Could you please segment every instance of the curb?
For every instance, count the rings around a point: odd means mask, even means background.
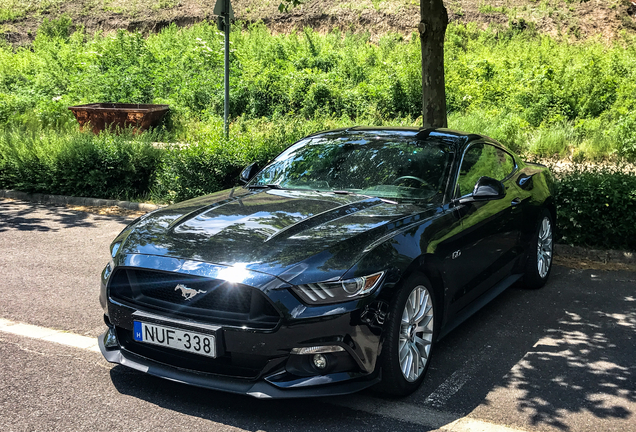
[[[90,206],[115,206],[129,210],[144,211],[151,211],[166,206],[152,204],[124,201],[54,195],[40,194],[37,193],[33,194],[12,190],[6,190],[0,189],[0,198],[8,198],[41,203],[46,204],[71,205]],[[636,252],[613,250],[599,250],[561,244],[555,244],[555,255],[587,259],[605,263],[613,262],[633,265],[636,264]]]
[[[589,249],[577,246],[573,246],[561,244],[555,244],[555,254],[561,256],[566,256],[580,258],[606,263],[611,263],[636,264],[636,252],[615,250],[603,250]]]
[[[88,206],[96,206],[105,207],[116,206],[125,209],[139,211],[150,211],[155,210],[163,206],[152,204],[113,200],[55,195],[42,194],[36,193],[32,194],[20,191],[0,189],[0,198],[7,198],[47,204],[69,205]]]

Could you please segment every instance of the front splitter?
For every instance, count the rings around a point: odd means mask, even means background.
[[[354,393],[374,385],[380,381],[380,375],[338,383],[312,386],[281,389],[263,380],[253,381],[193,371],[174,367],[149,359],[119,348],[115,349],[106,349],[103,342],[106,332],[98,337],[98,342],[101,353],[108,362],[131,368],[150,375],[180,383],[213,390],[247,395],[261,399],[279,399],[305,397],[335,396]]]

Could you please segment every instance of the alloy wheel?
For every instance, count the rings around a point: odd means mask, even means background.
[[[401,319],[398,351],[400,368],[405,379],[410,382],[416,381],[423,373],[429,357],[433,336],[433,328],[434,320],[431,296],[426,287],[419,285],[412,290],[405,304]]]
[[[545,278],[549,272],[552,260],[553,250],[552,228],[550,220],[548,217],[544,217],[539,230],[537,250],[537,267],[540,278]]]

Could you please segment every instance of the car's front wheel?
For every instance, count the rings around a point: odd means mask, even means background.
[[[381,358],[382,372],[382,381],[379,387],[382,392],[388,394],[396,396],[405,396],[415,391],[423,380],[428,367],[436,328],[435,303],[430,283],[424,277],[411,277],[400,290],[391,306]]]
[[[543,209],[538,220],[533,239],[529,247],[528,257],[524,274],[524,284],[527,288],[534,289],[540,288],[544,286],[551,272],[553,255],[553,219],[550,213],[547,209]]]

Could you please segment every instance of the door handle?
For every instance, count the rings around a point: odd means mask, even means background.
[[[511,203],[511,206],[515,206],[521,203],[521,199],[517,197],[518,198],[513,199]]]

